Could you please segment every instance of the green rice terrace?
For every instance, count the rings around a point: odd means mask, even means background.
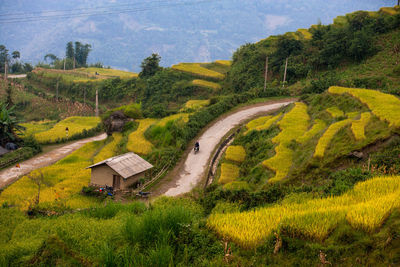
[[[111,69],[92,67],[70,70],[35,68],[26,78],[2,80],[0,90],[1,146],[11,141],[21,147],[0,157],[0,180],[24,167],[28,158],[32,161],[53,151],[86,141],[51,163],[33,166],[33,171],[21,174],[0,189],[0,266],[400,266],[400,7],[396,6],[368,12],[359,11],[336,18],[331,25],[317,25],[243,45],[234,52],[231,60],[219,60],[209,63],[180,63],[167,68],[159,66],[160,57],[155,54],[144,60],[139,74]],[[133,160],[137,163],[121,170],[122,160]],[[182,173],[185,178],[200,172],[200,180],[181,180]],[[125,174],[140,167],[146,170],[130,175]],[[98,108],[100,115],[96,117],[96,92],[99,100]],[[168,194],[169,190],[183,188],[178,194]],[[193,148],[197,140],[201,140],[198,153]],[[89,141],[105,132],[104,137]],[[100,182],[110,175],[110,182]]]

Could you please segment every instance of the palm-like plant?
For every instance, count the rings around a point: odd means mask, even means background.
[[[18,139],[17,132],[21,132],[26,128],[18,124],[21,123],[16,119],[14,111],[14,106],[7,110],[7,105],[3,103],[1,104],[0,105],[0,141],[1,145],[6,145],[4,144],[11,141],[15,141]]]

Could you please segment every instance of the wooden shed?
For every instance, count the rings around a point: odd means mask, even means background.
[[[105,186],[112,186],[114,190],[125,189],[132,185],[138,182],[140,178],[144,177],[146,171],[154,167],[151,164],[139,156],[134,153],[130,152],[125,154],[113,157],[97,163],[86,168],[91,168],[91,185],[104,187]]]

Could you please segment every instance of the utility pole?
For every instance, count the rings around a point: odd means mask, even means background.
[[[86,88],[84,88],[84,104],[86,104]]]
[[[7,59],[6,57],[5,64],[5,70],[4,79],[7,80],[7,76],[8,64]]]
[[[96,89],[96,103],[95,112],[95,116],[98,117],[99,116],[98,103],[98,89]]]
[[[266,85],[268,78],[268,59],[269,59],[267,55],[265,65],[265,75],[264,79],[265,77],[264,84],[264,93],[266,90]]]
[[[288,56],[286,59],[285,68],[284,75],[283,84],[283,88],[284,88],[286,80],[287,70],[288,60]]]
[[[59,84],[60,76],[57,77],[56,90],[56,100],[58,101],[59,92],[58,88],[59,90]]]
[[[64,58],[64,70],[65,72],[66,62],[66,58]]]
[[[73,69],[75,69],[75,58],[74,56],[73,65]]]

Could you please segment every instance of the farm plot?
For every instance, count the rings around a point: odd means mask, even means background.
[[[75,117],[70,117],[61,121],[56,124],[50,129],[46,131],[37,133],[34,136],[37,141],[42,144],[53,143],[64,139],[65,140],[71,139],[74,135],[81,134],[85,131],[91,130],[99,125],[100,121],[100,117],[85,117],[73,116]],[[68,128],[68,132],[67,134],[66,128]]]
[[[368,106],[372,113],[382,120],[386,121],[392,126],[396,127],[400,127],[400,117],[399,115],[400,99],[393,95],[383,93],[378,91],[365,89],[348,88],[342,87],[333,86],[329,88],[329,92],[333,94],[349,94],[359,100],[364,104]]]
[[[172,66],[172,69],[179,71],[181,71],[192,75],[195,76],[208,79],[217,80],[223,80],[226,76],[218,72],[210,70],[204,67],[202,67],[200,63],[180,63]]]
[[[138,120],[139,124],[138,129],[130,134],[128,138],[128,141],[127,148],[129,151],[143,155],[148,155],[146,154],[150,153],[153,148],[153,144],[145,138],[144,133],[149,127],[157,122],[157,120],[148,118],[144,119]]]
[[[346,220],[352,227],[366,231],[372,232],[382,225],[385,220],[391,213],[395,209],[400,207],[400,176],[393,176],[391,177],[377,177],[358,184],[351,190],[341,196],[322,199],[307,200],[300,203],[280,204],[271,207],[263,208],[246,212],[235,212],[227,214],[212,214],[207,221],[207,226],[214,230],[221,236],[237,243],[244,247],[250,248],[258,246],[272,235],[275,230],[284,229],[294,236],[304,236],[308,238],[323,241],[338,224]]]

